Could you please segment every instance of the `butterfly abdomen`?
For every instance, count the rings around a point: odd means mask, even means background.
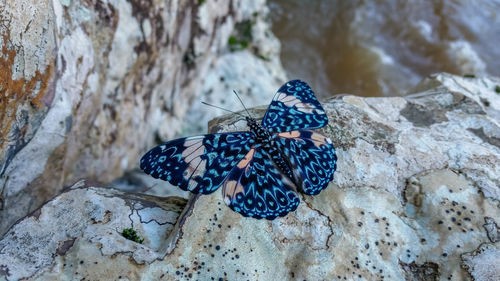
[[[283,154],[274,141],[273,141],[267,146],[263,146],[266,151],[270,156],[277,168],[293,182],[295,183],[294,180],[293,173],[290,166],[284,159],[285,159]]]
[[[254,135],[256,144],[262,147],[262,149],[266,151],[280,172],[287,176],[293,183],[293,173],[290,166],[284,159],[282,153],[277,144],[274,140],[271,134],[268,129],[262,126],[256,122],[256,120],[250,117],[247,117],[247,124]]]

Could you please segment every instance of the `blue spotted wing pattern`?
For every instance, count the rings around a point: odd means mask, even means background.
[[[337,158],[331,140],[318,133],[307,130],[300,130],[289,132],[279,133],[277,143],[291,167],[294,177],[294,181],[297,185],[299,191],[309,195],[315,195],[327,187],[328,183],[332,180],[336,169],[336,162]]]
[[[300,129],[312,129],[324,127],[328,122],[327,117],[321,105],[314,95],[314,93],[307,83],[299,80],[294,80],[288,82],[281,87],[275,95],[262,121],[262,126],[268,128],[270,132],[288,132]]]
[[[194,193],[200,193],[207,194],[216,190],[222,183],[233,167],[247,154],[254,142],[254,140],[251,132],[236,132],[232,133],[211,134],[186,138],[177,139],[160,145],[152,149],[143,156],[140,162],[141,169],[155,178],[159,178],[179,187],[184,190],[188,190]]]
[[[295,185],[285,176],[280,173],[267,153],[262,148],[252,148],[236,167],[233,168],[223,186],[223,194],[224,200],[229,207],[245,216],[253,217],[258,219],[263,218],[271,220],[279,216],[283,216],[296,209],[300,201],[295,190]]]
[[[300,201],[297,192],[314,195],[324,190],[333,178],[336,167],[336,156],[334,147],[329,139],[308,129],[320,128],[328,124],[328,118],[310,87],[305,82],[294,80],[283,85],[275,95],[260,125],[249,115],[246,119],[251,131],[205,135],[179,139],[167,142],[152,149],[142,157],[140,167],[147,173],[156,178],[160,178],[191,192],[209,194],[221,186],[224,200],[231,209],[247,217],[271,219],[284,215],[296,209]]]

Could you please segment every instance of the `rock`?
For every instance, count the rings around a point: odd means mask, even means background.
[[[108,183],[138,165],[139,156],[160,139],[169,139],[179,134],[185,125],[183,121],[192,104],[203,91],[204,78],[214,71],[210,65],[217,63],[219,57],[229,52],[228,42],[231,35],[237,33],[236,26],[242,22],[252,22],[252,54],[237,61],[245,65],[259,56],[270,55],[270,62],[252,64],[259,68],[257,72],[267,72],[265,68],[273,65],[271,71],[279,71],[279,43],[271,36],[263,36],[270,29],[264,21],[267,9],[264,1],[143,1],[136,0],[74,1],[47,1],[37,2],[22,0],[0,3],[0,95],[2,99],[0,105],[1,140],[0,145],[0,236],[15,222],[60,192],[61,188],[81,178],[88,178]],[[273,77],[263,75],[265,82]],[[253,50],[258,43],[261,47]]]
[[[70,280],[79,275],[77,271],[87,267],[89,274],[94,267],[96,278],[102,280],[128,271],[128,258],[136,264],[143,264],[163,257],[169,250],[169,237],[180,214],[186,203],[184,199],[171,197],[166,200],[159,200],[146,195],[127,194],[111,189],[89,186],[84,181],[80,181],[11,228],[1,241],[0,246],[2,258],[0,276],[9,280],[18,280],[22,278],[61,279],[68,271],[73,271]],[[141,244],[125,239],[122,234],[125,229],[136,230],[145,242]],[[108,259],[119,261],[112,270]],[[56,275],[60,269],[62,275]]]
[[[495,237],[500,216],[499,206],[500,150],[496,143],[500,136],[500,127],[496,118],[499,97],[490,93],[500,82],[497,78],[469,79],[440,73],[425,81],[436,86],[408,97],[378,98],[363,98],[352,96],[339,96],[323,103],[330,121],[328,126],[320,130],[334,141],[338,156],[338,170],[331,185],[317,196],[303,196],[297,211],[273,221],[245,218],[225,207],[220,190],[206,196],[192,196],[174,227],[162,228],[156,222],[172,222],[178,212],[161,203],[171,200],[145,195],[135,195],[79,184],[47,203],[39,211],[15,224],[0,241],[0,274],[5,279],[134,279],[254,280],[380,280],[470,280],[499,280],[498,265],[500,255]],[[245,124],[241,116],[228,115],[211,122],[212,130],[222,131],[244,129]],[[124,238],[119,234],[123,229],[132,227],[145,239],[142,245]],[[262,117],[264,108],[251,109],[251,114]],[[143,215],[142,208],[149,208]]]
[[[464,268],[467,270],[474,280],[498,280],[500,275],[500,267],[498,266],[500,263],[500,250],[497,244],[485,244],[480,246],[477,250],[471,253],[464,254],[462,257]]]

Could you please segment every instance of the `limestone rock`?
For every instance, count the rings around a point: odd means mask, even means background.
[[[180,214],[186,204],[186,199],[171,197],[165,201],[145,195],[128,194],[111,189],[89,186],[84,181],[80,181],[11,228],[0,242],[1,255],[0,270],[0,278],[8,280],[18,280],[24,278],[40,279],[44,280],[79,279],[84,276],[88,279],[109,280],[117,278],[120,274],[124,277],[131,273],[130,269],[137,270],[129,265],[129,259],[136,265],[147,263],[164,257],[171,247],[169,237]],[[134,229],[144,240],[142,244],[127,240],[122,234],[125,229]]]
[[[213,280],[357,280],[499,280],[498,264],[500,257],[496,237],[500,220],[499,200],[500,126],[497,118],[499,96],[491,94],[500,80],[495,78],[470,79],[440,73],[428,79],[434,87],[405,98],[363,98],[352,96],[339,96],[323,103],[330,120],[329,125],[321,130],[335,142],[338,155],[338,171],[329,187],[316,196],[301,196],[302,201],[297,211],[273,221],[245,218],[226,207],[219,190],[208,196],[192,196],[173,228],[160,228],[161,222],[172,222],[175,217],[163,203],[169,200],[143,195],[134,195],[93,187],[72,188],[43,206],[39,212],[18,222],[0,241],[0,276],[9,281],[24,277],[28,280],[57,279],[82,279]],[[228,115],[212,122],[212,131],[244,129],[245,124],[240,116]],[[143,246],[119,236],[120,230],[134,226],[145,240]],[[252,114],[261,117],[265,108],[252,110]],[[140,213],[141,208],[149,208],[145,214]]]
[[[275,62],[273,69],[279,69],[279,44],[271,35],[268,39],[262,36],[269,29],[264,22],[266,10],[265,1],[210,0],[206,1],[143,1],[139,0],[39,1],[20,0],[0,2],[0,188],[0,236],[13,223],[59,192],[63,186],[70,184],[81,178],[89,178],[103,182],[110,182],[137,165],[139,157],[159,139],[166,140],[179,134],[185,125],[183,121],[193,101],[203,92],[204,78],[214,71],[211,66],[219,56],[229,52],[228,42],[238,23],[252,21],[252,35],[261,48],[250,55],[269,54]],[[272,63],[258,65],[261,72]],[[244,58],[241,63],[247,65]]]

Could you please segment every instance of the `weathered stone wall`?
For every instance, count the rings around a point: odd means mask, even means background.
[[[250,31],[259,34],[259,26],[266,26],[264,19],[267,9],[263,0],[247,2],[227,0],[214,1],[182,0],[156,1],[132,0],[95,0],[73,1],[60,0],[46,1],[10,0],[0,2],[0,189],[0,234],[4,233],[13,222],[36,208],[59,192],[63,187],[81,178],[91,179],[106,183],[122,175],[124,171],[136,166],[141,154],[158,139],[168,139],[179,133],[184,126],[184,118],[193,100],[203,92],[204,78],[213,71],[213,64],[222,54],[231,52],[228,46],[230,36],[237,36],[236,23],[251,21]],[[252,55],[269,53],[275,61],[280,44],[271,43],[272,49],[252,49]],[[265,37],[253,36],[252,40],[258,43],[257,39]],[[267,41],[274,42],[274,36]],[[197,119],[202,123],[207,119]]]
[[[331,280],[500,280],[500,207],[500,125],[497,117],[500,110],[500,98],[495,89],[500,83],[500,78],[473,79],[440,74],[428,79],[418,87],[421,91],[408,97],[378,98],[362,98],[348,95],[336,97],[323,103],[330,124],[321,131],[335,142],[338,158],[338,169],[329,187],[316,196],[303,196],[297,211],[271,221],[246,218],[230,210],[224,203],[220,190],[209,195],[197,196],[186,202],[181,199],[129,194],[97,187],[81,182],[46,204],[38,211],[15,224],[0,242],[0,278],[34,280],[69,279],[104,280],[125,278],[133,280]],[[244,129],[245,123],[241,117],[233,115],[214,120],[211,129],[219,131]],[[127,228],[134,228],[144,240],[142,244],[125,239],[120,233]],[[263,109],[251,110],[254,116],[263,116]]]

